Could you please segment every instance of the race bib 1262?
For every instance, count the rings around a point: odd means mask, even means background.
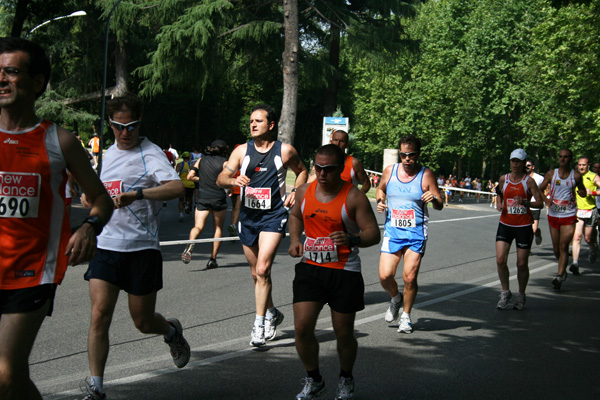
[[[41,180],[41,175],[34,173],[0,172],[0,218],[37,218],[40,200]]]

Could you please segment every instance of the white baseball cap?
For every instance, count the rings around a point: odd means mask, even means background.
[[[510,160],[514,159],[518,159],[524,161],[525,161],[527,157],[527,153],[522,149],[516,149],[511,153],[510,158]]]

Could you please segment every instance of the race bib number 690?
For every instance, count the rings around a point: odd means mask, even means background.
[[[33,173],[0,172],[0,218],[36,218],[38,214],[40,198],[41,182],[41,175]]]

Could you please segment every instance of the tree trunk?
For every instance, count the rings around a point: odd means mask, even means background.
[[[121,96],[128,91],[128,83],[127,60],[127,56],[125,51],[121,45],[116,41],[116,43],[114,55],[115,55],[115,78],[116,82],[115,87],[112,93],[112,96]]]
[[[330,66],[333,71],[333,75],[327,86],[324,99],[323,110],[325,116],[332,116],[337,108],[337,95],[338,93],[340,76],[339,71],[340,49],[340,29],[333,24],[330,24],[330,36],[329,59]]]
[[[18,0],[15,9],[15,15],[13,20],[13,24],[11,32],[11,36],[16,37],[20,37],[23,29],[24,22],[27,18],[28,14],[28,6],[31,0]]]
[[[283,62],[283,97],[281,113],[279,125],[278,139],[285,143],[293,144],[295,133],[295,127],[297,112],[298,82],[298,61],[299,39],[298,14],[298,5],[297,0],[284,0],[284,20],[285,46],[282,58]]]

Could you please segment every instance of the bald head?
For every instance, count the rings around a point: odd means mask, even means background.
[[[343,150],[347,149],[349,145],[349,138],[348,133],[342,130],[334,130],[331,137],[330,143],[335,145],[339,147]]]

